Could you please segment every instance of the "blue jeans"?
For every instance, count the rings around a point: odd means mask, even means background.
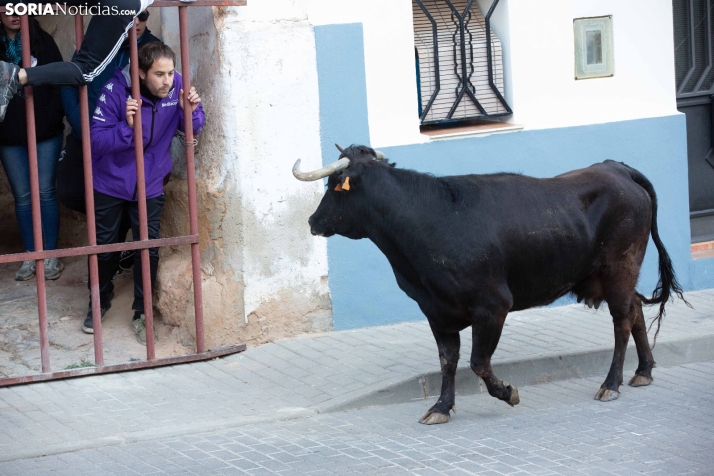
[[[57,248],[59,229],[59,208],[55,186],[56,174],[56,169],[63,141],[63,135],[59,134],[55,137],[44,141],[37,144],[41,212],[44,250],[53,250]],[[28,150],[26,146],[0,146],[0,158],[14,195],[16,216],[18,222],[23,243],[27,251],[35,251],[33,230]]]

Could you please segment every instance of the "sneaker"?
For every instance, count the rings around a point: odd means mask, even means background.
[[[85,333],[92,334],[94,333],[93,326],[92,305],[90,300],[88,312],[83,324],[82,329]],[[107,310],[111,308],[111,302],[115,293],[111,292],[107,300],[106,304],[100,306],[101,316],[101,321],[103,322]]]
[[[142,312],[139,318],[132,319],[132,325],[136,333],[138,342],[143,345],[146,345],[146,331],[145,316]],[[156,339],[155,327],[154,329],[154,339]]]
[[[64,264],[57,258],[49,258],[44,260],[45,280],[54,280],[58,279],[61,275],[61,273],[64,268]]]
[[[20,67],[14,64],[2,61],[0,61],[0,123],[4,120],[7,108],[11,100],[17,93],[21,86],[19,81],[18,74]]]
[[[121,252],[120,256],[119,267],[122,270],[129,270],[133,268],[134,260],[135,250],[126,250]]]
[[[21,267],[16,273],[15,278],[16,281],[26,281],[30,279],[34,276],[35,272],[35,260],[24,260]]]

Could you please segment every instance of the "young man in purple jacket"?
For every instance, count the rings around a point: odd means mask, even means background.
[[[177,131],[184,131],[184,107],[191,107],[194,136],[200,133],[206,119],[195,87],[189,91],[188,104],[184,104],[181,75],[175,71],[175,55],[169,47],[160,42],[153,42],[140,47],[139,54],[141,101],[131,98],[131,82],[128,65],[122,69],[117,69],[115,75],[104,85],[96,103],[91,129],[97,244],[116,244],[123,211],[129,210],[134,240],[139,238],[139,229],[133,123],[135,115],[140,111],[142,120],[149,239],[159,238],[161,214],[164,205],[163,182],[173,167],[169,150],[172,139]],[[113,295],[112,277],[118,264],[116,253],[98,254],[101,316],[110,308]],[[140,343],[146,342],[140,253],[135,253],[133,274],[134,280],[133,325]],[[159,259],[158,248],[150,248],[150,272],[152,289],[154,286]],[[94,333],[90,301],[89,311],[83,325],[83,332]]]

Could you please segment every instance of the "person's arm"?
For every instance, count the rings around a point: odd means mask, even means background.
[[[79,92],[77,87],[69,86],[61,86],[60,91],[61,99],[64,111],[68,122],[75,132],[81,136],[81,122],[79,98]]]
[[[68,122],[77,136],[81,137],[81,112],[79,94],[79,89],[75,86],[61,86],[60,88],[63,107]],[[72,57],[74,60],[76,53]]]
[[[192,114],[193,132],[194,136],[196,136],[200,133],[204,126],[205,122],[205,114],[200,103]],[[181,111],[179,122],[179,130],[185,133],[185,124],[183,111]]]
[[[97,157],[133,148],[133,129],[127,124],[124,95],[120,92],[123,88],[115,87],[116,92],[106,94],[106,103],[98,103],[93,113],[91,128],[91,142],[93,155]],[[106,84],[112,83],[113,79]]]
[[[198,135],[201,131],[205,123],[205,115],[202,107],[200,98],[194,88],[192,87],[189,96],[189,102],[188,106],[184,106],[183,90],[180,90],[180,102],[181,108],[179,120],[179,130],[185,134],[184,107],[190,107],[193,109],[192,118],[193,132],[194,136]]]

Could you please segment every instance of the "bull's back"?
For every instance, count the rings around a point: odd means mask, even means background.
[[[462,260],[458,268],[464,282],[476,287],[482,279],[505,280],[512,294],[514,310],[547,304],[570,291],[574,286],[597,271],[605,252],[613,246],[613,237],[628,236],[623,227],[632,226],[634,233],[646,226],[646,235],[649,231],[650,203],[647,193],[631,180],[623,165],[609,162],[570,172],[554,178],[539,179],[512,174],[502,174],[491,176],[447,177],[456,184],[460,181],[464,222],[461,232],[447,236],[445,249],[458,250]]]

